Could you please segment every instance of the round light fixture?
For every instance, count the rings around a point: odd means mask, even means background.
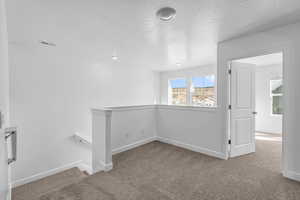
[[[118,57],[116,56],[112,56],[112,60],[118,60]]]
[[[176,63],[177,66],[181,66],[181,63],[177,62],[179,63]]]
[[[173,8],[169,7],[165,7],[160,9],[159,9],[156,14],[159,19],[163,21],[169,21],[173,19],[176,15],[176,10]]]

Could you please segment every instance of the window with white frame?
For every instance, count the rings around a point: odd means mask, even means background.
[[[169,80],[169,90],[168,94],[169,98],[169,104],[176,105],[183,105],[187,104],[187,82],[185,78],[177,78],[179,79],[175,79]]]
[[[197,76],[189,78],[190,79],[185,78],[181,78],[173,79],[169,80],[168,102],[172,105],[191,105],[205,107],[212,107],[216,106],[215,83],[215,75],[210,75],[208,76]]]
[[[282,79],[278,79],[280,80],[271,80],[270,83],[270,88],[271,98],[272,104],[271,102],[272,109],[271,107],[272,113],[270,114],[275,115],[282,115],[283,113],[283,88]]]
[[[215,79],[214,75],[212,75],[210,76],[192,77],[191,80],[191,87],[190,91],[191,99],[191,104],[193,105],[207,107],[211,107],[215,106],[216,102],[215,95]]]

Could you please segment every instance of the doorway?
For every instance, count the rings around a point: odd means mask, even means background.
[[[284,96],[283,89],[283,53],[279,52],[266,55],[232,60],[229,67],[229,94],[229,103],[229,137],[230,145],[229,144],[230,153],[229,154],[231,158],[252,154],[263,154],[268,159],[273,159],[274,163],[279,163],[276,169],[280,170],[282,159],[282,144],[283,130],[282,126],[283,122],[283,112],[284,114],[283,101]]]

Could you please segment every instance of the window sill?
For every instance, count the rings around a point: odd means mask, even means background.
[[[200,106],[184,105],[172,105],[164,104],[160,104],[156,106],[158,106],[158,108],[164,109],[181,110],[191,110],[195,111],[210,112],[216,112],[218,109],[217,105],[216,107],[204,107]]]

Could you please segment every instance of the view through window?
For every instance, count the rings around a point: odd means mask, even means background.
[[[214,88],[215,84],[215,78],[212,74],[212,76],[196,77],[193,77],[191,81],[192,81],[191,88],[191,96],[192,96],[191,100],[193,105],[204,106],[215,106],[216,101],[215,96],[215,92]]]
[[[215,90],[215,78],[214,74],[209,76],[205,76],[193,77],[189,79],[181,78],[169,80],[169,104],[178,105],[193,105],[207,107],[212,107],[216,105]]]
[[[283,113],[283,89],[282,80],[271,80],[270,83],[271,92],[272,106],[272,114],[275,115],[282,115]]]
[[[171,102],[168,102],[175,105],[180,105],[187,104],[187,84],[186,79],[181,78],[183,79],[178,79],[170,80],[169,83],[169,88],[170,92],[169,97],[171,98]]]

